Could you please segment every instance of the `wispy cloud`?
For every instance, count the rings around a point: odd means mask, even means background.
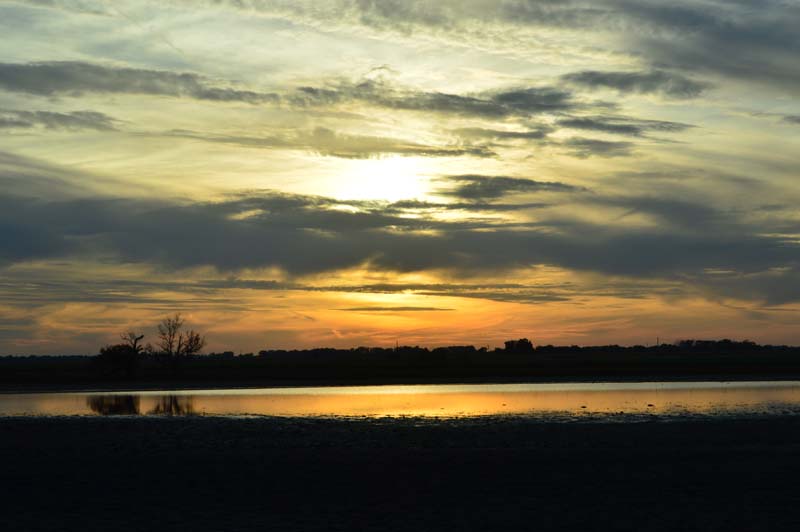
[[[217,85],[201,75],[185,72],[178,73],[167,71],[122,67],[74,61],[52,61],[29,63],[0,63],[0,88],[9,91],[45,96],[79,96],[83,94],[141,94],[191,98],[199,100],[226,102],[240,102],[253,104],[278,101],[277,95],[252,91]]]
[[[563,128],[580,130],[595,131],[612,134],[637,137],[645,136],[646,132],[675,133],[684,131],[693,127],[692,125],[669,121],[647,120],[618,116],[604,116],[577,116],[559,120],[558,125]]]
[[[329,105],[352,101],[357,101],[389,109],[490,118],[501,118],[513,116],[528,116],[543,113],[564,111],[584,107],[586,104],[575,99],[570,91],[556,87],[527,87],[507,89],[470,94],[456,94],[418,90],[413,88],[396,86],[385,80],[373,80],[369,79],[354,83],[342,83],[326,87],[301,86],[294,93],[287,96],[287,101],[298,106]]]
[[[709,83],[694,80],[678,73],[656,70],[641,72],[607,71],[586,70],[568,74],[562,77],[568,83],[592,89],[602,88],[613,89],[623,93],[639,93],[643,94],[652,93],[659,94],[673,98],[697,98],[710,87]]]
[[[601,157],[614,157],[627,156],[631,155],[634,147],[633,143],[625,141],[610,141],[597,139],[577,137],[573,137],[566,140],[561,143],[569,152],[578,157],[585,158],[596,156]]]
[[[558,182],[539,181],[523,178],[500,176],[470,175],[454,175],[444,177],[440,180],[456,185],[454,188],[439,189],[440,194],[456,197],[465,200],[479,200],[496,199],[514,193],[531,193],[547,191],[564,192],[576,192],[582,188]]]
[[[116,129],[116,120],[106,114],[94,111],[75,111],[67,113],[47,111],[0,110],[0,128],[7,129],[26,129],[40,127],[49,129],[78,130],[85,129],[101,131],[110,131]]]
[[[409,306],[379,307],[356,307],[337,309],[342,311],[355,312],[418,312],[445,311],[450,311],[455,310],[450,308],[427,307]]]
[[[249,148],[270,149],[295,149],[312,151],[327,156],[358,159],[386,155],[420,156],[429,157],[455,157],[459,156],[490,157],[496,155],[489,148],[477,145],[427,145],[395,138],[339,133],[329,129],[320,127],[310,131],[300,131],[289,134],[282,134],[271,136],[232,136],[208,134],[189,131],[176,130],[165,133],[166,136],[233,145]]]

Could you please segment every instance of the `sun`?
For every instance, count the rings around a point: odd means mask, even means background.
[[[428,192],[428,179],[423,174],[423,167],[426,161],[413,157],[385,157],[387,158],[369,159],[352,161],[349,167],[337,182],[336,196],[341,199],[353,199],[397,201],[407,199],[420,199],[426,196]]]

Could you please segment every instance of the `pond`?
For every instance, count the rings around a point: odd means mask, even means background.
[[[241,416],[245,415],[373,417],[390,416],[460,417],[492,415],[608,414],[612,413],[668,415],[738,413],[778,413],[800,407],[800,381],[778,382],[555,383],[549,384],[426,385],[365,386],[161,391],[0,394],[0,416],[107,415],[203,415]]]

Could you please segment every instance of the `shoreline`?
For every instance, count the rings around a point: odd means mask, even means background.
[[[170,391],[215,390],[225,389],[236,390],[295,388],[306,388],[414,385],[481,385],[504,384],[555,384],[578,383],[655,383],[688,382],[743,383],[765,381],[781,382],[792,381],[800,381],[800,374],[771,374],[757,375],[723,374],[710,375],[704,374],[689,374],[665,377],[657,375],[623,376],[605,375],[588,378],[584,375],[558,377],[534,378],[499,378],[477,379],[462,378],[444,379],[440,378],[426,379],[339,379],[335,380],[321,379],[299,379],[244,381],[236,380],[229,381],[179,380],[149,381],[121,381],[98,383],[93,382],[69,384],[48,383],[38,384],[0,384],[0,395],[35,393],[62,393],[83,392],[87,393],[118,392]]]

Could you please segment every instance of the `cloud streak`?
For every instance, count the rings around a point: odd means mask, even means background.
[[[609,141],[598,139],[578,137],[572,137],[560,143],[570,153],[579,158],[600,157],[622,157],[631,155],[634,147],[633,143],[626,141]]]
[[[73,61],[54,61],[26,63],[0,63],[0,89],[40,96],[63,96],[76,97],[85,94],[132,94],[166,96],[217,102],[238,102],[252,104],[273,103],[279,100],[278,95],[218,86],[202,76],[192,73],[179,73],[166,71],[113,66]]]
[[[450,311],[455,310],[448,308],[430,307],[408,306],[380,307],[356,307],[337,309],[338,310],[352,312],[385,312],[389,313],[394,312],[420,312],[443,311]]]
[[[342,83],[329,87],[316,87],[308,86],[300,87],[293,93],[286,96],[286,101],[296,106],[301,107],[342,104],[349,102],[360,102],[388,109],[499,119],[516,116],[528,116],[545,113],[551,113],[583,108],[586,104],[575,99],[571,91],[556,87],[531,87],[513,88],[465,95],[419,90],[395,86],[385,80],[372,80],[368,79],[357,83]]]
[[[58,130],[82,130],[111,131],[116,130],[117,120],[103,113],[92,111],[76,111],[65,113],[45,111],[0,110],[0,129],[29,129],[37,127]]]
[[[672,98],[697,98],[711,86],[707,83],[696,81],[680,74],[657,70],[641,72],[607,71],[586,70],[565,75],[561,78],[568,83],[591,89],[605,88],[615,90],[622,93],[657,94]]]
[[[455,197],[463,200],[478,201],[498,199],[513,193],[564,192],[574,192],[584,190],[578,187],[558,182],[537,181],[523,178],[500,176],[471,175],[456,175],[444,177],[440,180],[450,183],[455,184],[454,188],[440,189],[439,194]]]
[[[648,132],[671,133],[676,133],[685,131],[693,127],[692,125],[669,121],[647,120],[616,116],[579,116],[560,120],[556,123],[562,128],[591,131],[635,137],[644,137]]]
[[[487,158],[495,156],[494,152],[484,146],[470,145],[449,145],[441,146],[427,145],[395,138],[339,133],[327,128],[319,127],[311,131],[300,131],[289,134],[257,137],[253,136],[235,136],[213,135],[189,131],[178,130],[167,132],[165,136],[216,143],[229,144],[247,148],[303,150],[311,151],[321,155],[344,158],[360,159],[386,155],[436,157],[450,157],[467,156]]]

